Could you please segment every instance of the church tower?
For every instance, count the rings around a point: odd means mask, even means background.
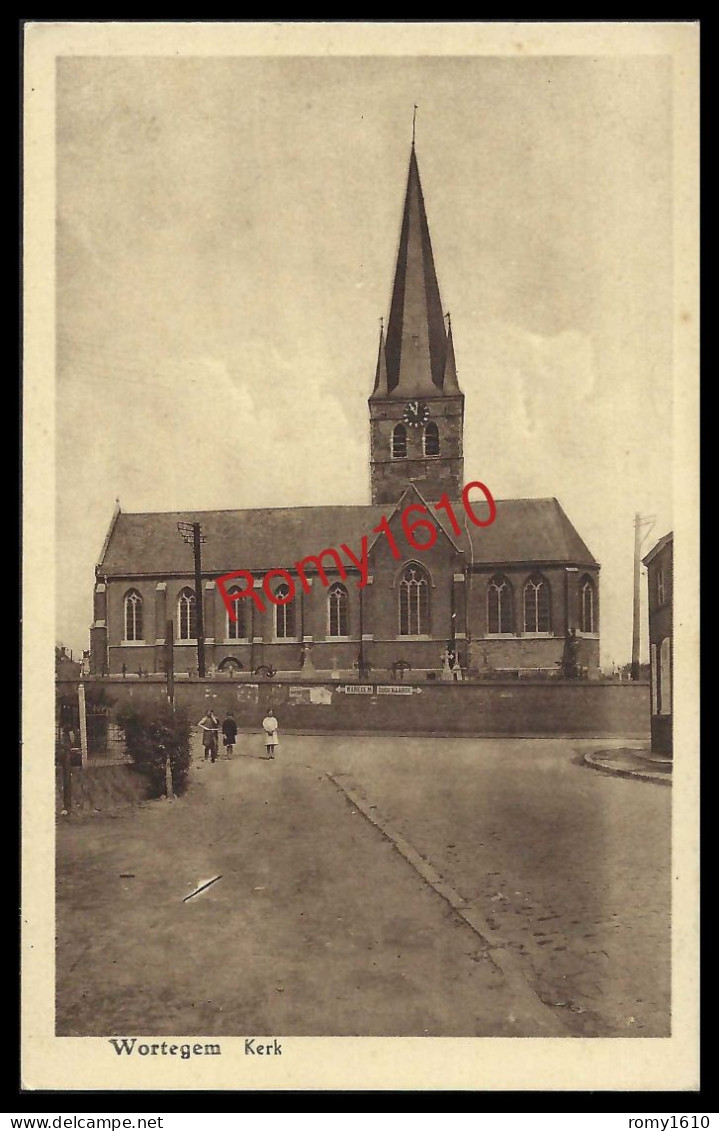
[[[413,140],[412,144],[397,263],[387,330],[381,329],[374,389],[369,399],[371,451],[372,504],[395,503],[411,481],[427,500],[436,501],[446,492],[452,500],[461,497],[463,482],[463,431],[464,397],[458,385],[449,316],[443,314]]]

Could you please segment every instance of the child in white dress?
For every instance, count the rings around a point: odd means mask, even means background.
[[[268,758],[274,758],[274,752],[279,743],[278,736],[278,722],[271,708],[266,717],[263,719],[262,726],[265,733],[265,742]]]

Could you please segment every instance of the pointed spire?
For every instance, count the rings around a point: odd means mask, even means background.
[[[446,337],[442,310],[415,150],[413,145],[411,152],[398,255],[386,341],[388,394],[397,397],[436,393],[442,387],[445,359]]]
[[[387,396],[388,391],[387,382],[387,375],[386,356],[384,334],[384,319],[380,317],[380,331],[377,364],[375,382],[372,396],[378,396],[382,397]]]
[[[448,311],[446,315],[447,325],[447,343],[443,382],[443,391],[448,392],[460,392],[457,375],[450,315]]]

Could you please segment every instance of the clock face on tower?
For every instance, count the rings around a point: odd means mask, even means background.
[[[430,415],[429,407],[422,401],[414,400],[408,402],[405,408],[403,416],[403,421],[408,425],[412,427],[424,426],[428,422]]]

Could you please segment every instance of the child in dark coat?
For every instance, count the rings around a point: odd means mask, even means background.
[[[222,723],[223,745],[225,749],[225,754],[227,758],[232,757],[237,734],[237,725],[232,713],[228,711]]]

